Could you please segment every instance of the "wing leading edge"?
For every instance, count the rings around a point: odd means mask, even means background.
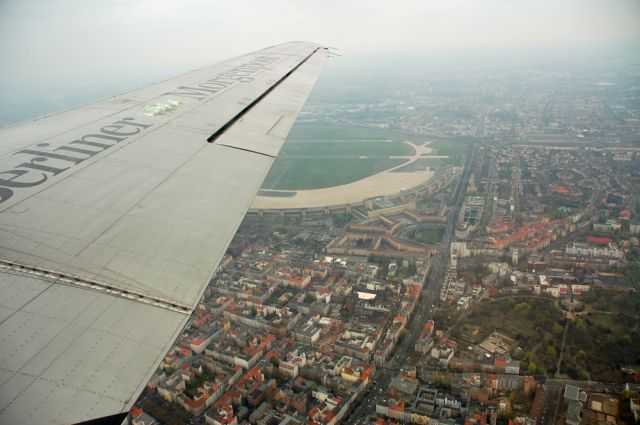
[[[0,131],[0,229],[0,355],[3,359],[0,377],[0,423],[62,423],[77,422],[128,410],[193,311],[252,201],[319,74],[327,56],[324,50],[311,43],[295,42],[268,48],[148,87]]]

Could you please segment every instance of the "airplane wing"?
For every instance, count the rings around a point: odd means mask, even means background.
[[[0,130],[0,359],[0,424],[74,423],[128,411],[189,318],[209,282],[315,82],[328,55],[326,49],[303,41],[273,46],[131,92]]]

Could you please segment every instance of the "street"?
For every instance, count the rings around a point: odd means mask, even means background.
[[[396,347],[393,355],[386,363],[384,367],[378,366],[379,378],[356,402],[355,408],[345,416],[344,425],[359,425],[363,419],[375,413],[376,402],[381,400],[392,377],[397,376],[401,367],[407,362],[414,350],[415,343],[420,335],[425,322],[431,318],[433,309],[438,300],[444,276],[449,264],[451,242],[455,233],[455,224],[463,203],[465,190],[469,181],[471,166],[475,157],[477,148],[474,143],[466,160],[462,176],[455,189],[453,197],[454,207],[450,209],[444,233],[437,256],[433,258],[428,273],[424,276],[421,305],[409,321],[408,326],[409,333]]]

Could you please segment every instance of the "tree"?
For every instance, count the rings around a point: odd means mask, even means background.
[[[556,323],[555,322],[552,328],[552,333],[557,336],[563,335],[564,329],[560,324]]]
[[[557,352],[554,346],[548,346],[546,352],[547,356],[552,360],[555,360],[557,356]]]
[[[405,328],[401,330],[399,334],[399,341],[402,341],[408,334],[409,336],[409,330]]]
[[[534,361],[530,361],[529,365],[527,369],[528,373],[531,375],[535,374],[537,370],[537,365]]]
[[[577,373],[578,378],[581,380],[589,380],[590,378],[589,372],[586,370],[582,368],[580,368]]]
[[[499,425],[506,425],[509,423],[510,415],[503,411],[500,411],[497,416],[497,421],[495,422]]]
[[[587,353],[583,350],[579,350],[576,355],[576,359],[581,362],[586,362],[587,360]]]
[[[451,381],[448,377],[444,376],[437,376],[432,380],[431,384],[436,388],[446,391],[450,391],[451,387]]]
[[[516,304],[514,308],[514,311],[518,312],[519,311],[527,311],[531,310],[531,305],[526,302],[521,302],[523,303]]]
[[[620,419],[628,423],[634,423],[634,418],[630,408],[629,400],[635,398],[637,395],[636,391],[624,389],[619,395],[618,398],[618,414]]]

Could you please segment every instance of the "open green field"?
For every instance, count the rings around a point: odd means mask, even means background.
[[[356,139],[361,140],[373,140],[377,139],[386,140],[414,140],[411,136],[403,135],[390,130],[374,128],[317,124],[301,124],[295,123],[288,136],[287,141],[306,140],[352,140]]]
[[[386,158],[390,156],[407,156],[414,155],[415,151],[410,145],[400,142],[389,142],[378,140],[336,141],[304,140],[306,141],[293,141],[285,143],[280,153],[280,157],[285,158],[305,158],[309,157],[326,158],[356,158],[367,157]]]
[[[263,189],[288,190],[299,190],[325,188],[350,183],[404,163],[406,159],[389,157],[408,156],[415,154],[414,149],[406,143],[407,137],[386,130],[354,127],[332,126],[312,124],[300,124],[293,127],[278,157],[263,184]]]
[[[468,145],[464,143],[438,141],[428,144],[433,150],[431,154],[435,155],[444,156],[449,156],[449,159],[443,159],[444,164],[449,165],[463,165],[463,161],[464,155],[467,149],[468,149]]]
[[[442,230],[438,228],[439,229],[426,229],[422,230],[416,235],[416,239],[420,242],[427,244],[435,244],[440,242],[442,238]]]
[[[316,189],[337,186],[353,182],[401,164],[407,160],[400,159],[389,159],[369,158],[365,159],[349,158],[278,158],[265,180],[262,187],[265,189],[292,190]]]

